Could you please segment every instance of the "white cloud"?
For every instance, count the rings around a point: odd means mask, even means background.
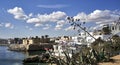
[[[42,24],[38,23],[37,23],[33,26],[37,27],[44,26]]]
[[[42,24],[48,22],[53,22],[58,24],[56,25],[55,29],[61,29],[65,22],[65,21],[61,19],[64,19],[66,17],[66,13],[59,11],[55,12],[54,12],[50,14],[46,14],[42,15],[38,14],[36,18],[31,18],[27,20],[27,23],[35,23],[35,27],[41,26]],[[46,30],[44,29],[50,29],[48,28],[52,26],[46,26],[42,29]]]
[[[12,9],[8,9],[7,12],[15,16],[13,17],[16,19],[22,20],[26,20],[28,18],[27,14],[26,16],[22,8],[18,7],[16,7]]]
[[[45,27],[42,29],[44,30],[48,29],[52,26],[49,24],[45,24]]]
[[[32,17],[33,15],[33,13],[31,13],[30,12],[29,17]]]
[[[101,30],[102,29],[104,24],[99,24],[101,25],[97,25],[93,27],[92,26],[92,30]]]
[[[76,19],[80,19],[81,22],[95,22],[97,25],[91,28],[94,30],[97,29],[102,29],[103,25],[108,24],[113,24],[111,23],[119,19],[120,15],[120,11],[114,10],[116,11],[106,10],[94,10],[96,11],[91,12],[93,13],[87,14],[83,12],[79,13],[75,16],[73,17]],[[69,26],[71,27],[69,27],[64,30],[68,31],[73,29],[73,27]]]
[[[82,13],[79,13],[75,16],[73,17],[76,19],[80,19],[82,21],[80,22],[85,22],[87,19],[87,14],[83,13],[85,12],[80,12]]]
[[[61,20],[57,22],[57,24],[62,25],[66,23],[64,20]]]
[[[72,26],[70,26],[64,29],[65,31],[69,31],[73,30],[74,27]]]
[[[37,17],[29,18],[27,21],[27,23],[38,23],[51,22],[55,22],[66,17],[66,13],[59,11],[55,12],[54,12],[50,14],[42,14],[44,15],[38,14]]]
[[[41,26],[47,22],[50,22],[57,23],[56,27],[62,27],[64,24],[63,20],[65,19],[67,15],[66,14],[65,12],[58,11],[50,13],[51,14],[41,14],[33,15],[33,13],[31,13],[27,16],[24,12],[22,8],[18,7],[15,7],[15,8],[7,10],[9,12],[7,13],[13,14],[15,19],[24,20],[27,22],[25,23],[29,23],[36,24],[33,26],[37,27]],[[46,26],[42,29],[49,29],[50,26]]]
[[[49,27],[44,27],[43,30],[45,30],[49,29]]]
[[[45,8],[61,8],[68,7],[68,5],[58,4],[54,5],[39,5],[36,7]]]
[[[5,27],[8,28],[14,29],[13,28],[15,27],[10,23],[5,23]]]
[[[56,25],[55,28],[55,30],[59,30],[62,29],[63,25]]]
[[[39,18],[31,18],[27,20],[27,23],[40,23],[41,22]]]
[[[112,12],[109,10],[102,10],[104,11],[100,10],[95,10],[94,12],[88,15],[88,20],[90,21],[97,22],[101,21],[99,22],[103,22],[112,18],[114,18],[110,15],[112,15]]]
[[[93,13],[87,14],[83,12],[78,14],[79,15],[74,16],[74,18],[78,18],[82,21],[90,22],[94,22],[98,24],[99,24],[103,23],[101,24],[105,23],[109,23],[113,22],[118,19],[120,15],[119,16],[120,12],[119,11],[115,11],[105,10],[94,10],[96,11],[91,12]]]
[[[60,20],[59,22],[58,20],[56,27],[55,25],[55,30],[59,30],[62,29],[62,28],[66,22],[64,20]]]
[[[18,7],[15,7],[15,8],[7,10],[9,12],[7,13],[13,14],[15,19],[24,20],[27,22],[25,23],[30,23],[35,24],[34,26],[36,27],[43,26],[43,24],[45,24],[49,22],[56,23],[55,28],[53,29],[58,30],[59,30],[63,28],[63,27],[66,23],[65,24],[65,19],[67,15],[65,12],[58,11],[54,12],[53,12],[49,14],[45,13],[47,14],[41,14],[33,15],[33,13],[31,13],[27,16],[24,12],[22,8]],[[72,16],[76,19],[77,19],[79,18],[81,22],[94,22],[98,25],[103,24],[107,24],[113,22],[119,18],[120,16],[120,11],[116,10],[115,11],[107,10],[94,10],[96,11],[91,12],[93,13],[87,14],[83,12],[78,13],[76,16]],[[47,9],[47,6],[49,8],[51,7],[56,8],[52,6],[49,7],[46,5],[40,5],[37,7],[46,7]],[[43,29],[48,29],[52,26],[51,25],[47,25],[46,27],[45,25]],[[68,31],[66,30],[71,30],[72,28],[73,27],[69,27],[64,30]],[[2,26],[1,24],[0,26]],[[97,28],[96,26],[95,28]],[[99,29],[99,26],[98,27]]]

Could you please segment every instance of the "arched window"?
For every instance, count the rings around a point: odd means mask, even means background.
[[[29,40],[27,40],[27,46],[29,44]]]
[[[114,26],[112,26],[112,30],[114,30]]]
[[[119,31],[120,29],[120,24],[119,26]]]
[[[117,30],[117,26],[115,26],[115,30]]]

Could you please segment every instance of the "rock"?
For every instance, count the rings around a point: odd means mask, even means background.
[[[22,61],[25,63],[35,63],[33,62],[44,63],[49,62],[49,56],[50,58],[49,54],[40,54],[42,55],[38,55],[27,58]]]
[[[16,51],[26,51],[26,47],[24,45],[20,44],[10,44],[9,46],[9,50]]]
[[[35,62],[39,62],[39,56],[33,56],[35,57],[30,57],[23,60],[24,63],[30,63]]]

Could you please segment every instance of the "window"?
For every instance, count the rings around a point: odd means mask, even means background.
[[[119,29],[120,31],[120,27],[119,25]]]
[[[114,26],[112,26],[112,30],[114,30]]]
[[[79,37],[77,39],[79,43],[81,40],[81,38]]]

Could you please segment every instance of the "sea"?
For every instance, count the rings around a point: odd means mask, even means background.
[[[45,63],[28,63],[24,64],[22,61],[26,58],[30,56],[42,54],[40,53],[43,53],[43,51],[38,51],[26,52],[22,52],[12,51],[8,50],[8,47],[6,46],[0,46],[0,65],[49,65]]]

